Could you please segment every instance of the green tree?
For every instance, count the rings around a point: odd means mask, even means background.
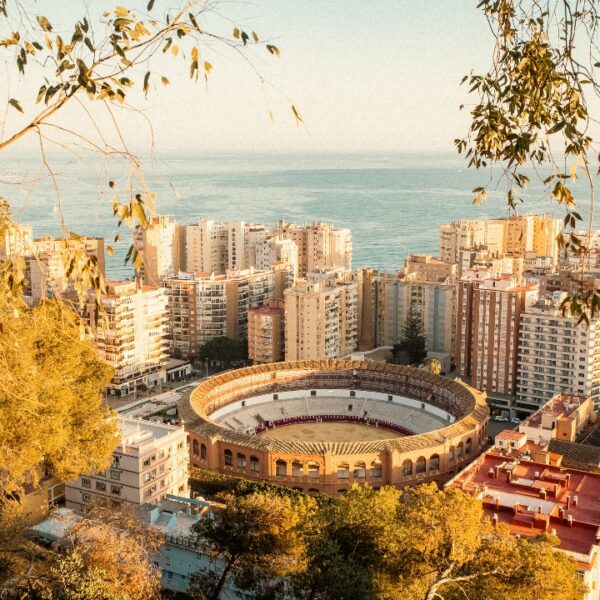
[[[477,100],[471,106],[471,123],[466,137],[454,141],[459,151],[466,154],[469,166],[479,169],[501,167],[506,183],[506,197],[509,208],[514,211],[522,201],[533,173],[540,174],[544,189],[539,198],[550,198],[565,209],[564,228],[558,240],[563,252],[580,258],[579,273],[583,279],[587,252],[584,239],[576,233],[576,228],[592,229],[596,198],[595,175],[600,159],[594,125],[598,117],[591,111],[600,96],[600,80],[596,72],[600,61],[598,3],[593,0],[483,0],[477,4],[488,22],[493,38],[489,68],[486,72],[467,75],[462,79]],[[563,302],[563,309],[585,321],[600,310],[600,294],[595,287],[582,286]],[[572,183],[579,176],[586,182],[585,196],[591,197],[591,207],[587,216],[580,213]],[[486,201],[486,187],[496,185],[491,176],[487,183],[474,189],[476,203]]]
[[[563,553],[554,550],[557,540],[544,536],[531,540],[515,539],[504,526],[493,526],[485,515],[480,500],[457,489],[439,490],[433,483],[400,491],[390,488],[379,490],[356,486],[347,493],[320,504],[319,509],[312,517],[316,522],[309,530],[307,568],[293,579],[298,597],[323,600],[363,598],[395,600],[454,600],[467,597],[471,600],[516,600],[526,595],[541,600],[573,600],[582,598],[583,586],[574,562]]]
[[[239,340],[222,336],[209,341],[200,347],[200,356],[203,360],[212,361],[228,366],[232,363],[248,359],[248,353],[247,340],[243,339]]]
[[[196,528],[199,539],[206,541],[222,561],[224,569],[215,578],[208,573],[199,573],[194,587],[197,594],[202,594],[209,600],[220,600],[226,582],[230,579],[243,589],[248,591],[252,590],[256,597],[269,593],[275,593],[285,577],[289,577],[303,570],[305,563],[306,544],[304,540],[303,523],[307,522],[305,518],[315,508],[309,497],[294,504],[290,498],[271,493],[255,493],[250,495],[228,498],[225,508],[216,511],[215,518],[201,520]]]
[[[411,307],[402,329],[402,337],[399,343],[395,344],[392,351],[392,362],[396,364],[417,364],[422,362],[427,355],[426,348],[427,339],[424,331],[424,327],[422,319],[419,313]]]

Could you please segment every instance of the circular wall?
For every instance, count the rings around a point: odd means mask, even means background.
[[[372,362],[334,360],[272,363],[227,372],[205,380],[196,388],[180,411],[189,434],[192,465],[228,474],[274,482],[306,491],[337,493],[345,491],[354,483],[368,483],[373,486],[390,485],[401,487],[427,481],[445,481],[478,455],[486,444],[489,413],[484,394],[460,382],[408,367]],[[357,438],[345,436],[342,441],[324,440],[322,430],[319,439],[298,439],[298,434],[286,436],[286,425],[332,422],[348,423]],[[379,428],[376,440],[357,425]]]

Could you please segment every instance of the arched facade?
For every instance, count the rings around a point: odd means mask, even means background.
[[[192,465],[247,478],[270,481],[309,492],[341,493],[355,483],[367,483],[374,487],[389,485],[400,487],[430,481],[444,482],[479,454],[486,442],[489,413],[484,394],[464,384],[421,370],[396,365],[337,360],[333,361],[272,363],[228,372],[206,380],[194,390],[187,405],[180,408],[191,441],[190,454]],[[254,435],[231,430],[211,420],[210,415],[228,404],[261,394],[274,394],[289,390],[313,390],[327,387],[373,391],[400,395],[418,400],[421,408],[436,407],[453,416],[451,423],[430,432],[378,440],[343,442],[310,442],[269,438],[268,434]]]

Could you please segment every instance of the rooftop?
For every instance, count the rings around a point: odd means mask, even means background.
[[[520,453],[507,453],[495,448],[482,455],[448,484],[472,493],[482,500],[485,512],[494,520],[507,524],[513,534],[534,537],[544,532],[555,533],[560,540],[559,548],[576,555],[576,559],[589,568],[593,546],[597,543],[600,521],[600,475],[544,463],[544,457],[551,461],[552,455],[529,443]]]
[[[591,401],[591,399],[583,395],[567,393],[559,393],[553,397],[521,424],[521,426],[548,429],[553,429],[555,421],[562,418],[570,418],[573,413],[586,401]]]

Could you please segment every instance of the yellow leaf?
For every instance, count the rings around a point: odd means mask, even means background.
[[[164,76],[162,76],[161,79],[161,81],[165,86],[169,84],[170,82],[168,78]]]
[[[173,56],[177,56],[179,51],[179,49],[177,45],[173,45],[171,49]]]
[[[207,61],[204,61],[204,69],[206,73],[210,73],[212,70],[212,64]]]
[[[199,53],[198,54],[198,49],[197,47],[193,47],[191,53],[192,62],[193,61],[197,61]]]
[[[128,15],[130,11],[124,7],[120,6],[117,6],[114,11],[116,16],[119,17],[124,17]]]

